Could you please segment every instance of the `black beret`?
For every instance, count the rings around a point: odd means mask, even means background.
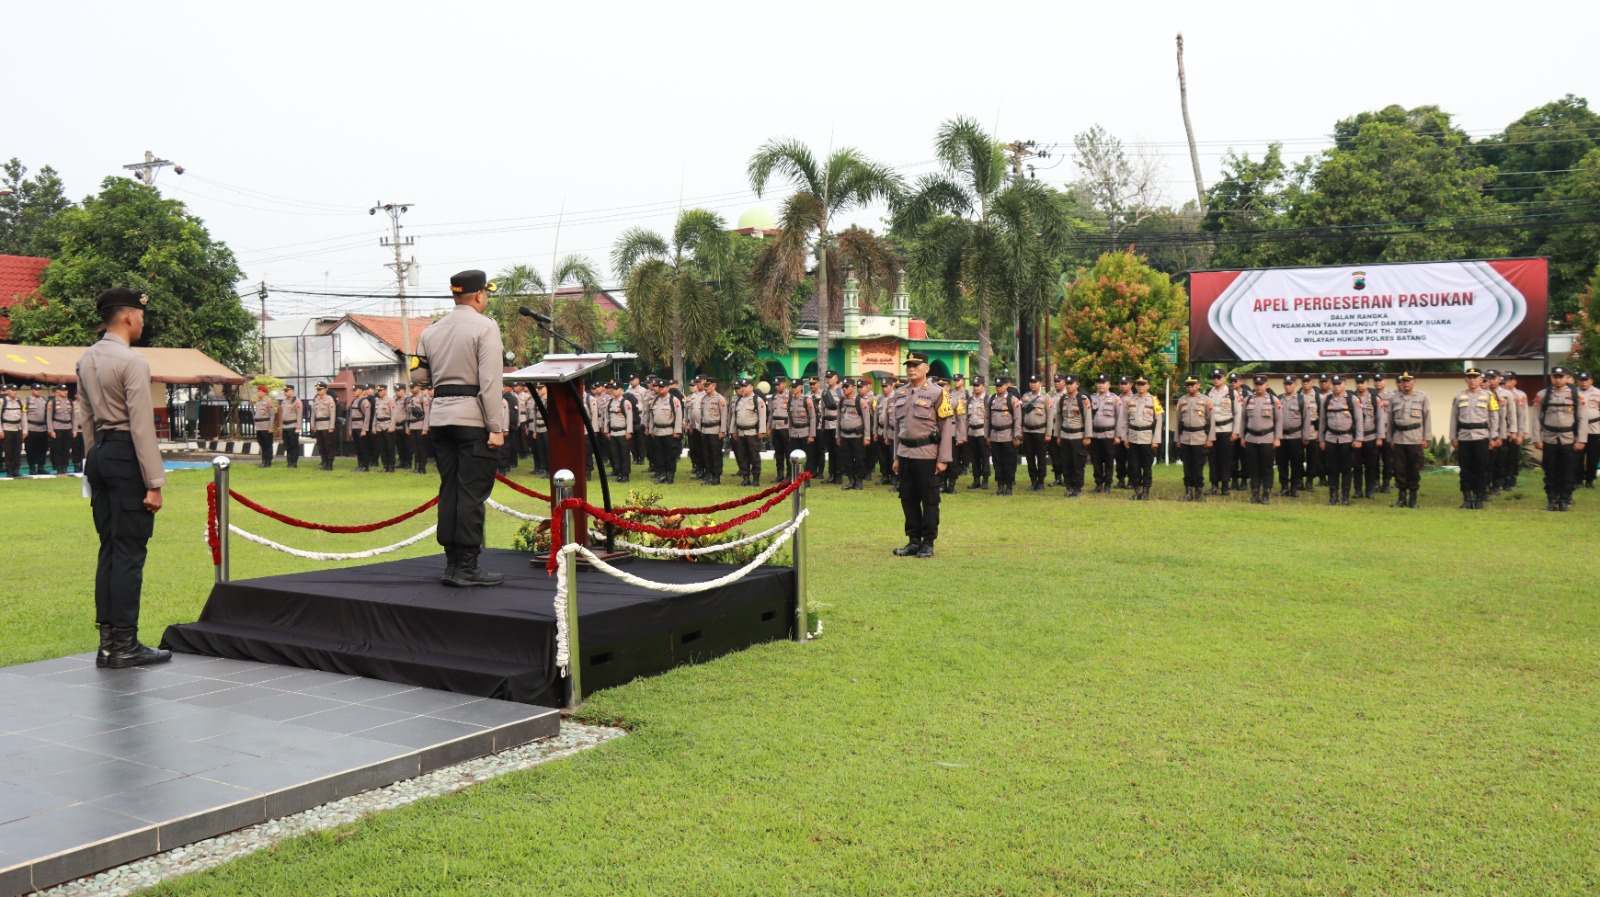
[[[454,295],[465,295],[486,290],[493,292],[485,272],[477,269],[472,269],[457,273],[450,278],[450,292]]]
[[[112,309],[122,307],[144,309],[148,307],[148,296],[130,289],[121,287],[114,287],[99,294],[96,300],[97,309],[103,315]]]

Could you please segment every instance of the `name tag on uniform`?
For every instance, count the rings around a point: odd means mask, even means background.
[[[930,407],[931,405],[930,400],[924,399],[914,399],[916,405],[922,407]]]

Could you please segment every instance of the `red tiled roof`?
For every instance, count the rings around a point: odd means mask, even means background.
[[[596,305],[603,310],[614,311],[621,311],[625,306],[607,291],[601,290],[594,294],[593,300]],[[581,296],[583,291],[581,287],[572,286],[558,289],[555,294],[557,301]]]
[[[388,316],[357,314],[350,314],[346,316],[348,320],[371,333],[397,351],[403,351],[402,319],[397,316]],[[409,322],[410,335],[413,349],[420,334],[434,319],[428,318],[410,317]]]
[[[0,255],[0,308],[6,308],[19,304],[38,288],[45,268],[50,262],[49,258],[11,255]],[[0,340],[8,339],[10,323],[8,318],[0,317]]]

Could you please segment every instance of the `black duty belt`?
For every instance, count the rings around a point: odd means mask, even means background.
[[[479,393],[479,387],[475,385],[467,385],[454,384],[450,385],[441,385],[434,388],[434,398],[462,397],[476,397]]]
[[[920,439],[898,439],[898,445],[903,447],[914,448],[937,444],[938,440],[937,436]]]
[[[860,429],[852,430],[839,429],[840,435],[855,437],[864,435],[864,430]]]
[[[750,428],[738,427],[738,432],[742,435],[757,435],[759,432],[758,428]]]
[[[1488,422],[1479,422],[1473,423],[1458,421],[1457,424],[1458,429],[1486,429],[1490,426]]]
[[[1229,424],[1233,423],[1233,418],[1232,417],[1225,419],[1221,419],[1214,421],[1214,424],[1218,426]]]
[[[1419,429],[1422,425],[1419,423],[1414,424],[1395,424],[1394,429],[1398,431],[1407,431]]]
[[[1179,426],[1180,432],[1203,432],[1208,428],[1204,425],[1190,426],[1180,423]]]
[[[1353,428],[1341,430],[1334,429],[1330,427],[1325,431],[1329,435],[1344,436],[1353,434]]]
[[[1061,431],[1065,435],[1076,435],[1081,434],[1085,431],[1081,428],[1077,429],[1069,429]]]
[[[1135,430],[1143,431],[1156,429],[1154,423],[1147,425],[1138,425],[1128,424],[1126,429]]]
[[[124,430],[97,430],[95,434],[95,442],[132,442],[131,432]]]
[[[1276,428],[1259,429],[1246,426],[1246,431],[1248,435],[1257,436],[1261,436],[1274,434],[1276,432]]]
[[[1095,430],[1093,434],[1093,438],[1099,438],[1103,439],[1108,438],[1115,438],[1115,429],[1110,430]]]

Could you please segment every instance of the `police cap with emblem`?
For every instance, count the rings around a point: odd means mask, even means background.
[[[1464,371],[1464,376],[1467,378],[1477,378],[1482,376],[1482,372],[1476,367],[1470,367]]]
[[[1367,382],[1368,376],[1365,372],[1358,372],[1355,376],[1355,381],[1358,383],[1363,383]]]
[[[1268,377],[1264,374],[1256,374],[1253,378],[1253,383],[1256,385],[1265,385],[1268,381]]]
[[[1289,374],[1285,374],[1282,381],[1286,384],[1291,384],[1297,382],[1296,375],[1291,373]]]
[[[924,353],[912,352],[907,354],[904,365],[909,368],[915,366],[927,364],[927,357]]]
[[[1073,374],[1065,374],[1063,375],[1059,375],[1064,383],[1069,385],[1079,383],[1077,376]]]
[[[1095,382],[1100,383],[1109,383],[1110,379],[1107,374],[1101,373],[1096,378]]]
[[[1414,380],[1414,377],[1410,371],[1402,371],[1398,376],[1397,380],[1406,381]]]
[[[1235,373],[1229,375],[1228,380],[1230,384],[1240,382],[1241,378],[1239,374]]]
[[[490,283],[485,272],[476,268],[459,272],[450,278],[450,292],[455,296],[469,295],[480,291],[495,292],[494,285]]]
[[[148,295],[123,287],[115,287],[104,291],[97,296],[96,303],[98,311],[103,318],[116,308],[134,308],[144,310],[148,308]]]
[[[1562,366],[1557,366],[1552,368],[1551,368],[1549,373],[1551,377],[1560,376],[1565,376],[1570,372]]]
[[[1125,375],[1123,375],[1118,377],[1117,382],[1120,385],[1127,385],[1132,381]]]
[[[1329,377],[1331,384],[1338,385],[1342,384],[1344,380],[1343,376],[1339,374],[1334,374]]]
[[[1587,371],[1581,371],[1577,376],[1579,380],[1592,380],[1591,374]]]
[[[1195,375],[1188,375],[1183,383],[1187,386],[1190,385],[1197,385],[1201,382]]]
[[[1223,378],[1225,374],[1223,370],[1219,368],[1213,368],[1209,376],[1213,379],[1218,379]]]
[[[1040,378],[1036,375],[1030,375],[1028,378],[1028,382],[1031,384],[1040,382]]]
[[[974,376],[972,379],[972,384],[975,386],[981,386],[985,385],[984,377],[980,376]]]

